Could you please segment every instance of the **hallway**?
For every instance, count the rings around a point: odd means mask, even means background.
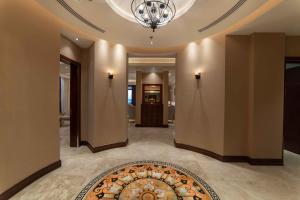
[[[61,128],[62,133],[61,152],[62,167],[41,178],[13,197],[12,200],[19,200],[58,199],[63,200],[74,199],[77,195],[87,183],[101,173],[117,165],[133,161],[142,160],[154,160],[175,163],[193,172],[206,181],[217,193],[222,200],[240,200],[241,198],[245,200],[252,200],[295,199],[299,197],[300,193],[300,156],[289,152],[285,152],[285,166],[279,166],[273,167],[267,166],[254,166],[244,163],[223,163],[209,157],[190,151],[175,148],[172,141],[174,129],[150,128],[139,128],[129,127],[129,144],[127,147],[108,150],[93,154],[85,145],[79,148],[72,148],[68,147],[67,137],[68,128]]]
[[[0,4],[0,61],[0,200],[96,200],[100,199],[119,200],[167,200],[171,199],[234,200],[294,200],[300,197],[300,154],[294,154],[300,151],[300,99],[300,59],[300,0],[248,0],[104,0],[2,0]]]

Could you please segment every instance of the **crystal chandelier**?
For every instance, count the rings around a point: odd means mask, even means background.
[[[171,0],[133,0],[131,5],[131,9],[134,16],[138,23],[139,23],[145,27],[150,28],[154,31],[158,28],[167,24],[174,18],[176,11],[175,5],[173,1]]]

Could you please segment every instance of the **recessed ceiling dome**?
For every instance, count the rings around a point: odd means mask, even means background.
[[[131,11],[131,6],[132,0],[106,0],[106,1],[111,8],[118,14],[124,18],[130,21],[137,23],[137,22]],[[174,18],[174,19],[178,18],[188,11],[193,5],[194,4],[196,0],[173,0],[174,3],[176,8],[176,14]]]
[[[131,6],[132,0],[50,0],[36,0],[70,26],[82,31],[92,38],[99,38],[107,40],[113,43],[117,43],[122,44],[127,47],[140,48],[149,48],[153,49],[162,48],[170,48],[177,47],[182,45],[217,33],[237,23],[265,4],[269,0],[176,0],[172,0],[176,5],[176,20],[174,20],[165,27],[154,33],[151,30],[138,25],[131,10]],[[148,40],[151,35],[153,40]],[[73,39],[79,36],[74,35]]]

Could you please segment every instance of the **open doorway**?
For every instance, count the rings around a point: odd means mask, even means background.
[[[61,145],[73,147],[78,147],[80,143],[81,138],[80,137],[80,76],[80,67],[81,67],[80,63],[74,61],[66,57],[61,55],[60,58],[60,73],[59,84],[60,88],[59,97],[59,108],[60,114],[59,118],[60,124],[60,133]]]
[[[176,60],[175,56],[165,57],[140,57],[142,56],[135,57],[133,56],[128,58],[128,110],[129,132],[129,142],[153,141],[160,142],[164,142],[172,145],[174,140],[175,124],[175,68]]]
[[[300,154],[300,97],[300,58],[292,58],[288,57],[290,58],[286,58],[285,71],[285,79],[284,114],[284,149],[285,149],[294,153]]]

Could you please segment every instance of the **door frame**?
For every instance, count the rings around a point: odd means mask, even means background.
[[[285,57],[284,68],[284,103],[283,110],[284,108],[283,113],[283,134],[282,151],[282,156],[283,154],[282,158],[284,156],[285,144],[285,134],[286,120],[285,116],[286,108],[286,64],[289,63],[300,63],[300,57]]]
[[[69,58],[63,55],[60,55],[60,61],[70,65],[71,72],[70,81],[70,147],[76,147],[80,146],[81,140],[81,65],[80,63]]]

